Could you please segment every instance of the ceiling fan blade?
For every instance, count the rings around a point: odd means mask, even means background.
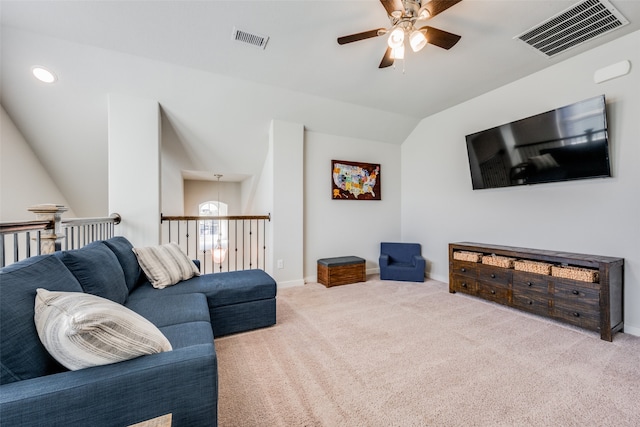
[[[463,0],[431,0],[430,2],[426,3],[424,7],[430,12],[430,17],[433,17],[458,3]]]
[[[447,50],[453,47],[461,38],[461,36],[442,30],[432,27],[426,26],[418,29],[425,34],[428,43],[442,48]]]
[[[390,17],[394,11],[403,11],[404,9],[403,5],[401,0],[380,0],[380,1],[387,12],[387,13]]]
[[[387,47],[387,49],[383,57],[379,66],[379,68],[385,68],[390,66],[394,64],[394,60],[392,56],[392,49],[391,47]]]
[[[380,29],[376,29],[354,34],[349,35],[340,37],[337,40],[338,44],[342,45],[370,38],[376,37],[387,29],[382,28],[378,28]]]

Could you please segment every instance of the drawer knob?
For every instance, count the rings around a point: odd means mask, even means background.
[[[464,288],[467,288],[467,283],[462,283],[462,285],[460,285]]]
[[[580,313],[576,312],[572,313],[574,317],[580,317]]]
[[[491,294],[495,294],[497,292],[495,290],[491,290]]]
[[[530,305],[533,305],[533,301],[529,300],[531,301],[528,301],[529,306]]]
[[[529,287],[533,286],[533,283],[531,282],[527,282],[527,284]]]
[[[579,295],[579,291],[578,290],[574,290],[571,292],[575,295]]]
[[[495,278],[496,277],[495,274],[492,273],[490,276],[491,278]]]
[[[461,272],[466,272],[466,268],[461,268],[461,270],[460,268]]]

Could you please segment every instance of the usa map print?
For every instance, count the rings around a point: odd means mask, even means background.
[[[346,161],[336,160],[332,160],[332,199],[337,200],[381,200],[380,164],[376,164]]]

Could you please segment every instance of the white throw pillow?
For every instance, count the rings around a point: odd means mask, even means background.
[[[158,353],[172,350],[171,344],[158,328],[142,316],[119,304],[98,296],[77,292],[55,292],[38,288],[35,303],[35,324],[40,340],[51,355],[62,365],[72,370],[113,363],[138,357],[144,355]]]
[[[168,286],[174,285],[191,277],[201,275],[195,264],[188,257],[176,243],[171,243],[160,246],[139,248],[132,248],[142,269],[151,283],[155,288],[162,289]]]

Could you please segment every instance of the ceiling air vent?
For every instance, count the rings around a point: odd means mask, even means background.
[[[270,37],[261,35],[249,33],[238,29],[234,27],[232,35],[232,40],[245,43],[260,48],[265,49],[268,41]]]
[[[586,0],[579,3],[521,34],[514,37],[521,40],[539,52],[548,57],[553,56],[628,24],[627,20],[606,0]]]

